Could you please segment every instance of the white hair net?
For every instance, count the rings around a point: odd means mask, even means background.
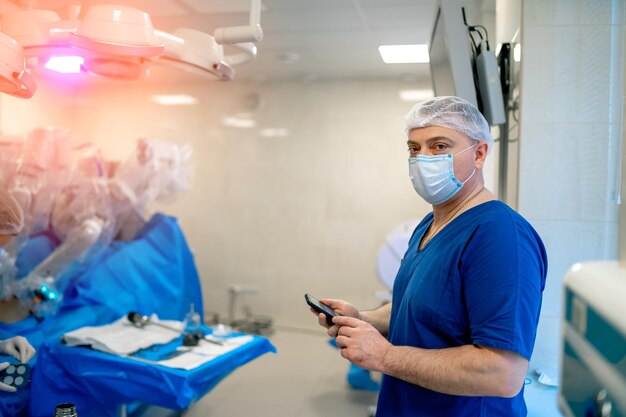
[[[21,207],[19,204],[9,191],[3,188],[0,188],[0,234],[5,235],[9,235],[18,234],[24,226],[24,215]]]
[[[455,130],[465,135],[474,140],[487,142],[489,152],[494,144],[493,136],[492,138],[489,125],[478,109],[471,103],[461,98],[452,96],[442,96],[418,103],[413,107],[405,117],[405,134],[415,128],[421,128],[431,126],[436,126],[443,127]]]

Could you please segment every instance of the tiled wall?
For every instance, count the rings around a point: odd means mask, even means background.
[[[621,134],[624,62],[624,0],[605,1],[565,0],[550,1],[528,0],[523,2],[522,22],[521,129],[519,171],[519,210],[536,228],[546,244],[549,260],[549,270],[539,331],[532,366],[555,376],[558,367],[559,327],[562,305],[562,279],[569,267],[577,262],[617,258],[619,165]]]

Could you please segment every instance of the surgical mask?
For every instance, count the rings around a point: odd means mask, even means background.
[[[466,180],[462,182],[457,179],[454,174],[454,166],[453,161],[454,157],[477,145],[475,144],[455,154],[437,155],[432,156],[422,155],[409,158],[409,173],[415,190],[424,200],[433,205],[441,204],[453,197],[474,174],[476,169],[472,173]]]

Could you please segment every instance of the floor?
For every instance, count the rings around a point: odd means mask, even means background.
[[[243,417],[247,416],[264,417],[327,417],[332,415],[346,417],[368,417],[368,408],[376,403],[376,393],[355,390],[350,388],[345,380],[349,364],[341,357],[337,349],[330,345],[323,330],[307,331],[292,329],[276,329],[270,339],[277,349],[277,354],[267,354],[235,370],[199,401],[182,414],[185,417]],[[152,408],[145,416],[155,417],[173,415],[163,409],[159,410]]]

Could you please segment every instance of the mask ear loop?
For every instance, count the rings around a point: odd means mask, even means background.
[[[453,155],[453,157],[454,157],[460,154],[473,147],[477,146],[480,142],[477,142],[472,145],[460,151]],[[472,173],[466,180],[462,182],[462,185],[466,185],[464,184],[469,181],[472,178],[476,171],[476,169],[475,167]]]
[[[472,173],[466,180],[462,182],[463,185],[467,182],[472,178],[476,171],[476,169],[475,167]]]
[[[477,146],[480,142],[477,142],[472,145],[460,151],[455,154],[453,154],[453,157],[458,155],[464,152],[473,147]]]

